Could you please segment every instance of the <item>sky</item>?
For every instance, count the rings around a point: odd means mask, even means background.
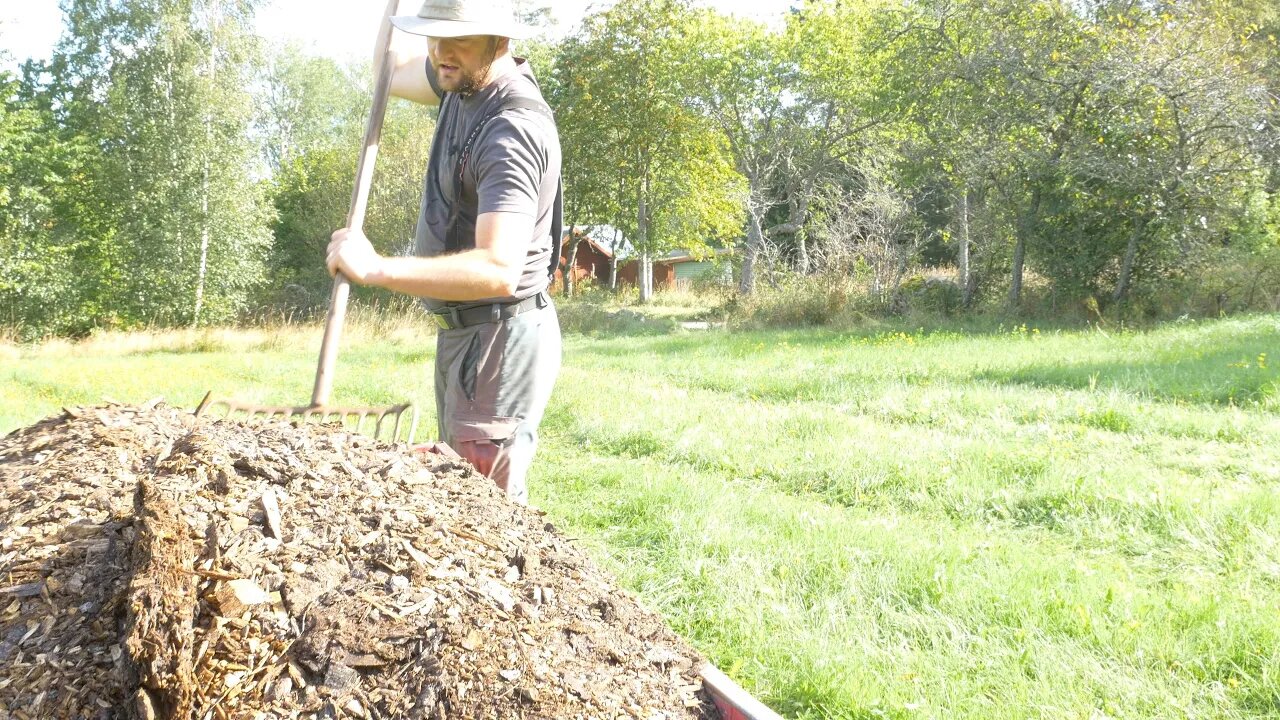
[[[282,41],[296,40],[312,52],[344,60],[354,57],[364,58],[370,54],[385,2],[378,0],[267,0],[257,13],[258,32],[268,39]],[[31,57],[48,58],[61,32],[62,17],[58,0],[2,0],[0,4],[0,57],[0,68],[14,68],[18,62]],[[701,0],[701,4],[714,7],[724,12],[766,21],[780,18],[794,0]],[[579,22],[589,8],[612,4],[607,0],[553,0],[552,6],[562,29],[568,31]]]

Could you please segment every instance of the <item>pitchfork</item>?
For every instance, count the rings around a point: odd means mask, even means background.
[[[332,406],[328,404],[333,384],[333,374],[348,303],[350,284],[340,271],[334,279],[311,401],[307,406],[266,406],[213,397],[212,390],[206,395],[194,413],[199,416],[212,407],[225,407],[225,417],[300,418],[304,421],[326,422],[336,420],[359,432],[366,432],[369,424],[373,425],[372,436],[387,440],[412,442],[418,422],[418,410],[409,403],[383,407]],[[346,226],[358,229],[363,226],[394,65],[394,54],[389,48],[390,31],[382,39],[377,50],[380,62],[370,115],[366,124],[363,147],[358,159],[356,180]],[[397,0],[389,0],[383,22],[389,24],[389,18],[397,9]]]

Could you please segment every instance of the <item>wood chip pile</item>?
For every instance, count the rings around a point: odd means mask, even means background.
[[[553,528],[538,511],[512,504],[466,464],[381,444],[333,427],[198,419],[178,409],[159,406],[74,409],[0,439],[0,720],[145,718],[270,720],[288,718],[716,718],[695,671],[702,659]]]

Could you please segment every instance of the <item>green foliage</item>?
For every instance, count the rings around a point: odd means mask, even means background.
[[[568,225],[616,228],[642,256],[738,244],[740,291],[797,295],[761,316],[824,324],[866,312],[956,312],[955,290],[965,312],[1059,313],[1091,300],[1089,319],[1270,308],[1280,176],[1280,10],[1261,0],[1148,3],[995,0],[805,2],[770,26],[674,0],[631,0],[593,13],[567,37],[524,43],[560,123]],[[11,335],[82,334],[101,327],[221,322],[266,309],[309,312],[324,306],[330,281],[322,266],[322,247],[344,217],[371,85],[368,67],[343,67],[288,46],[264,53],[250,31],[255,0],[70,0],[66,33],[51,61],[0,77],[0,322]],[[365,229],[382,253],[409,253],[433,123],[430,112],[392,102]],[[939,267],[956,267],[954,287],[916,286]],[[546,3],[524,2],[520,12],[549,28]],[[385,294],[361,290],[358,295],[386,304]]]
[[[407,102],[396,102],[388,110],[378,156],[376,172],[364,228],[377,249],[384,254],[405,255],[412,252],[431,140],[435,126],[434,113],[419,105]],[[346,150],[351,158],[351,173],[354,178],[356,146],[348,146]],[[371,88],[360,103],[365,106],[372,93]],[[345,211],[349,206],[349,199],[338,204]],[[345,186],[349,197],[353,182]]]
[[[277,308],[306,312],[326,305],[332,281],[323,262],[323,254],[332,232],[343,225],[355,172],[351,152],[331,148],[316,149],[288,161],[273,177],[273,199],[277,213],[274,225],[268,303]]]
[[[1219,317],[1232,314],[1263,311],[1280,312],[1280,243],[1273,243],[1254,247],[1237,247],[1215,248],[1211,257],[1188,268],[1187,273],[1169,278],[1160,283],[1152,283],[1136,291],[1130,310],[1139,318],[1156,318],[1182,316],[1203,317]]]
[[[615,122],[592,92],[592,87],[602,82],[581,72],[581,68],[588,67],[598,49],[584,39],[571,37],[557,47],[548,49],[547,68],[534,67],[540,78],[544,95],[556,114],[562,152],[562,177],[565,184],[565,225],[609,224],[622,222],[625,207],[630,207],[623,195],[625,185],[615,172],[626,153],[617,136]]]
[[[951,278],[935,274],[920,273],[906,278],[901,285],[899,291],[908,308],[912,310],[936,316],[946,317],[952,315],[961,309],[963,298],[962,288]]]
[[[293,44],[271,51],[266,71],[264,99],[265,111],[259,121],[265,136],[264,150],[271,167],[278,170],[296,158],[317,150],[323,152],[335,147],[356,147],[362,135],[363,121],[367,113],[367,96],[357,78],[367,75],[364,69],[343,68],[331,59],[308,56]]]
[[[86,321],[73,264],[76,248],[71,243],[59,243],[53,228],[70,192],[66,184],[79,169],[79,154],[58,133],[49,113],[39,108],[20,88],[17,78],[0,72],[0,174],[0,307],[6,308],[0,324],[17,330],[19,336],[27,339],[49,332],[75,332]]]
[[[1252,52],[1258,40],[1241,39],[1223,4],[1096,5],[1086,9],[1059,2],[1013,3],[924,3],[916,10],[917,23],[930,31],[909,35],[888,79],[899,104],[910,109],[916,130],[908,134],[906,177],[925,193],[941,192],[952,199],[967,191],[975,201],[971,214],[1003,219],[970,246],[979,265],[1011,266],[1010,297],[1018,306],[1025,267],[1051,282],[1053,294],[1064,300],[1095,296],[1122,303],[1142,283],[1157,285],[1187,274],[1191,265],[1209,258],[1246,211],[1247,199],[1264,185],[1260,151],[1276,144],[1266,124],[1267,100],[1254,84],[1262,69]],[[938,232],[957,237],[959,202],[952,200],[949,215],[932,220]]]
[[[787,107],[796,98],[784,96],[784,88],[791,92],[795,73],[791,64],[791,55],[779,35],[754,22],[735,19],[704,11],[689,26],[686,47],[700,59],[692,69],[694,81],[689,88],[689,103],[709,120],[724,139],[735,170],[743,179],[737,194],[739,223],[745,218],[748,223],[747,257],[744,266],[744,287],[751,288],[754,259],[764,242],[760,226],[771,207],[780,203],[773,191],[784,186],[777,178],[787,146],[782,139],[790,129],[787,119],[804,113],[787,113]]]
[[[740,188],[723,140],[705,118],[689,110],[683,102],[689,91],[690,74],[682,65],[699,57],[688,43],[688,26],[698,18],[684,2],[673,0],[642,0],[588,16],[580,33],[565,41],[555,64],[554,94],[565,157],[568,196],[582,195],[570,204],[582,224],[606,222],[622,229],[637,250],[654,256],[672,248],[700,249],[710,240],[731,236],[740,224]]]
[[[344,69],[328,59],[303,56],[295,48],[286,48],[275,56],[268,84],[270,109],[264,126],[276,167],[269,183],[276,215],[267,282],[260,302],[281,311],[306,314],[325,308],[333,284],[324,263],[324,252],[333,231],[345,225],[353,187],[358,152],[369,110],[371,70],[365,64]],[[411,252],[422,187],[434,125],[433,113],[418,105],[396,101],[389,104],[384,121],[364,230],[378,250],[384,254],[401,255]],[[390,302],[388,293],[357,288],[357,296]]]
[[[771,279],[769,283],[758,285],[750,295],[741,297],[726,308],[730,323],[736,328],[781,328],[855,324],[861,317],[861,313],[872,309],[877,303],[853,277],[838,273],[824,273],[812,276],[804,276],[794,273],[786,273]]]
[[[99,326],[219,322],[235,318],[249,303],[262,278],[270,212],[260,185],[251,179],[259,150],[249,138],[255,108],[246,89],[258,55],[250,28],[252,3],[184,0],[147,4],[119,1],[78,0],[67,5],[68,29],[49,65],[28,67],[20,96],[32,129],[21,137],[25,158],[17,182],[22,221],[6,228],[6,241],[16,248],[5,260],[17,264],[0,293],[16,294],[13,316],[4,319],[21,336],[83,332]]]

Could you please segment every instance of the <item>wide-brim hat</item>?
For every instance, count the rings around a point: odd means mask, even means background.
[[[526,39],[534,34],[534,28],[517,21],[511,0],[426,0],[416,16],[394,16],[389,19],[395,27],[412,34],[433,37],[447,38],[477,35],[490,35],[515,39]]]

